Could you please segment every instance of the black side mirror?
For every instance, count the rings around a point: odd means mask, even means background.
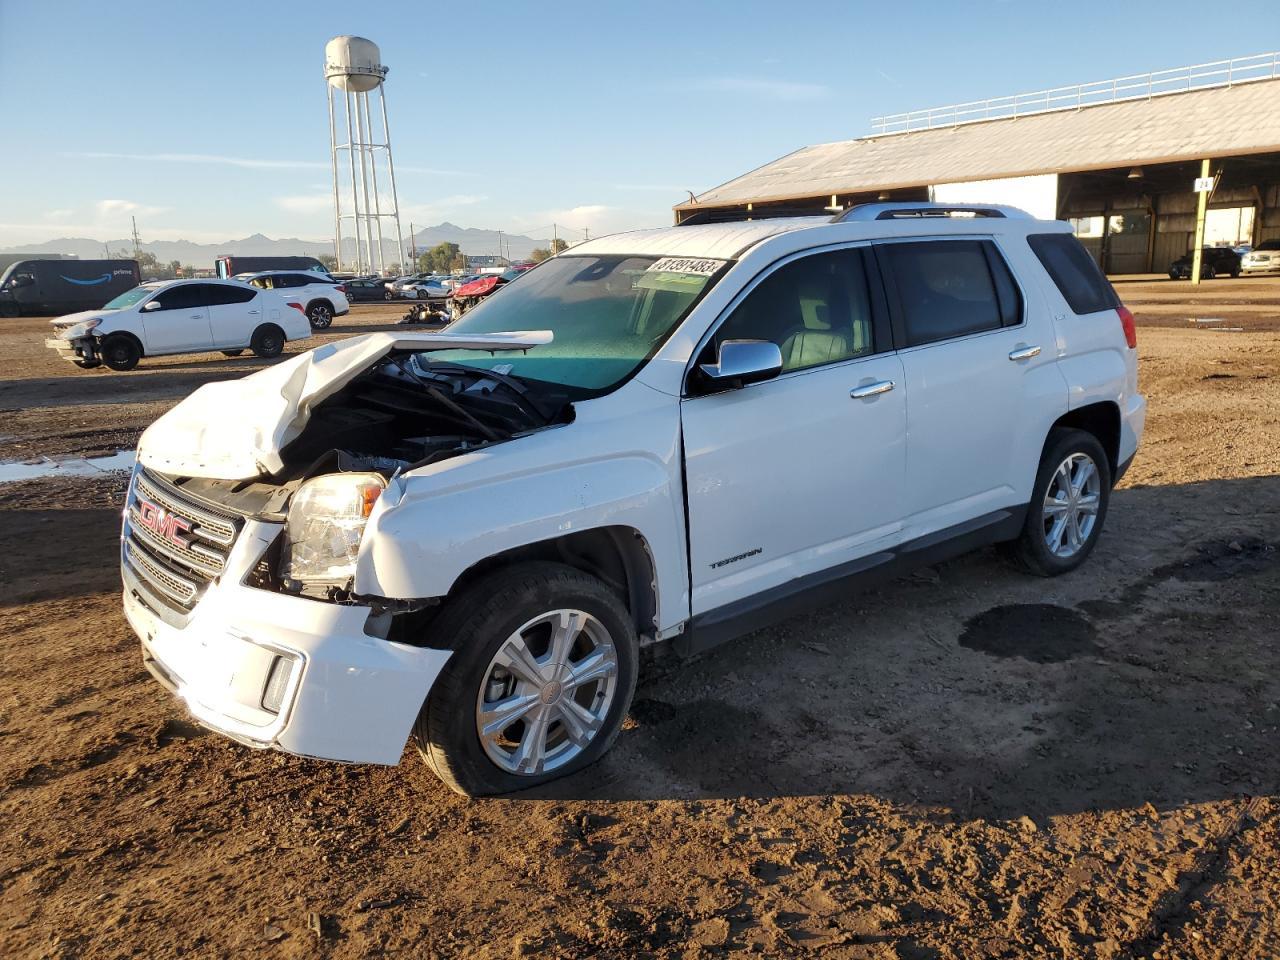
[[[705,381],[719,388],[735,388],[776,377],[782,371],[783,361],[780,348],[773,341],[753,340],[726,340],[720,344],[716,364],[701,364],[699,369]]]

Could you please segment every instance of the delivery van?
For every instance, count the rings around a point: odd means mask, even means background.
[[[0,316],[15,316],[49,314],[56,315],[98,309],[122,293],[137,286],[141,279],[138,263],[132,259],[97,260],[26,259],[12,264],[0,277]]]

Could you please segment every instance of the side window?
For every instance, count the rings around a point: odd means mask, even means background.
[[[1092,257],[1075,237],[1069,234],[1038,234],[1028,236],[1028,243],[1074,313],[1078,316],[1116,308],[1120,303],[1114,291]]]
[[[901,310],[906,346],[910,347],[997,329],[1020,322],[1021,310],[1016,285],[994,246],[984,241],[970,240],[936,240],[921,242],[885,243],[877,249],[888,266]]]
[[[271,277],[258,277],[248,281],[249,284],[260,289],[271,289]]]
[[[274,276],[274,287],[277,289],[291,289],[303,286],[309,281],[305,278],[296,274],[286,274]]]
[[[208,287],[209,291],[208,304],[212,306],[246,303],[253,299],[258,294],[253,290],[231,285],[211,284]]]
[[[719,328],[712,344],[716,351],[722,341],[746,339],[774,341],[782,352],[784,372],[850,359],[874,352],[872,314],[861,250],[846,249],[807,256],[778,268],[754,288]]]
[[[159,310],[173,310],[199,308],[206,306],[206,284],[181,284],[163,291],[155,298],[160,304]]]

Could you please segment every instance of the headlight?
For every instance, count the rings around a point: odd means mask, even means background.
[[[92,330],[98,327],[102,322],[102,318],[95,318],[81,322],[70,327],[62,333],[63,338],[69,340],[78,339],[85,336]]]
[[[370,473],[327,474],[307,481],[294,494],[285,524],[280,573],[283,581],[307,584],[343,586],[353,577],[361,538],[374,504],[387,485],[381,475]]]

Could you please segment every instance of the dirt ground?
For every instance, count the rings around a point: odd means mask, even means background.
[[[1142,385],[1152,404],[1144,448],[1114,497],[1104,538],[1084,569],[1051,582],[1019,576],[989,550],[940,566],[682,663],[662,659],[648,667],[623,737],[601,764],[531,795],[475,802],[448,793],[409,749],[398,769],[332,765],[253,751],[200,730],[145,672],[119,606],[116,546],[123,481],[119,475],[0,483],[0,957],[368,957],[703,957],[743,953],[844,958],[1147,957],[1280,957],[1280,646],[1280,281],[1129,282],[1116,285],[1139,316]],[[207,357],[146,361],[132,374],[77,370],[40,346],[45,321],[0,321],[0,460],[111,452],[198,384],[255,370],[257,360]],[[329,337],[375,328],[398,311],[362,306]],[[1243,332],[1216,331],[1187,318],[1228,316]]]

